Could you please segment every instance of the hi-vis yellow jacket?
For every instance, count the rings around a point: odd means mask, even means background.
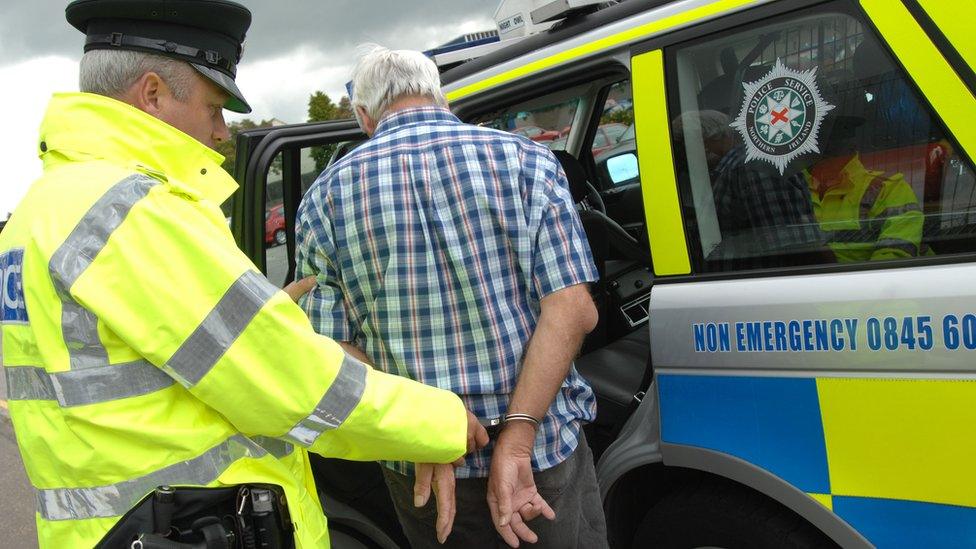
[[[236,246],[218,206],[237,186],[220,166],[221,157],[183,133],[128,105],[98,95],[56,94],[49,106],[38,143],[45,168],[0,235],[0,267],[3,275],[2,352],[12,419],[27,473],[37,492],[37,527],[41,547],[91,547],[137,502],[159,485],[194,486],[272,483],[285,489],[298,547],[328,547],[326,524],[312,480],[306,451],[355,460],[403,459],[421,462],[450,462],[463,454],[466,442],[466,415],[460,399],[451,393],[373,370],[346,355],[335,342],[315,334],[301,309],[263,277]]]
[[[820,183],[810,173],[805,173],[809,186],[815,216],[828,239],[828,244],[840,262],[870,261],[919,256],[924,218],[914,191],[901,174],[886,176],[883,172],[868,170],[862,163],[858,155],[854,155],[839,171],[837,184],[830,187],[821,197],[819,189]]]

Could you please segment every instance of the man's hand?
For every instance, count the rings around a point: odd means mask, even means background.
[[[301,297],[313,289],[316,285],[316,276],[310,276],[299,280],[294,281],[284,287],[283,290],[297,303]]]
[[[437,509],[436,532],[438,542],[443,544],[451,532],[456,512],[454,467],[450,464],[436,464],[422,463],[416,465],[416,477],[414,489],[414,505],[419,508],[427,505],[432,487],[435,496]]]
[[[502,539],[512,547],[518,547],[521,541],[532,543],[538,542],[538,537],[525,523],[541,515],[550,520],[555,519],[555,513],[536,489],[531,464],[532,451],[535,432],[534,427],[522,422],[512,422],[506,426],[499,438],[492,456],[488,482],[487,499],[495,527]]]

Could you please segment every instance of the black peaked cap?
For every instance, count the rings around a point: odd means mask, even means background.
[[[224,108],[237,112],[246,113],[252,111],[235,82],[237,65],[241,58],[246,33],[251,21],[251,13],[246,7],[228,0],[75,0],[66,7],[66,19],[75,28],[86,34],[85,52],[100,49],[115,49],[147,52],[185,61],[228,93],[230,97]]]

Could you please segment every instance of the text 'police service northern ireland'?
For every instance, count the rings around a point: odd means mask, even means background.
[[[976,314],[957,315],[948,314],[935,320],[930,316],[870,317],[865,320],[857,318],[727,322],[721,323],[694,323],[692,328],[695,351],[705,353],[728,352],[780,352],[857,351],[860,347],[876,351],[916,350],[928,351],[934,348],[953,350],[976,350]]]

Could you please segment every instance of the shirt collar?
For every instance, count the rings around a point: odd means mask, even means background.
[[[460,123],[460,120],[448,109],[443,107],[430,105],[430,106],[412,107],[391,112],[383,116],[377,125],[374,136],[387,132],[399,127],[418,124],[425,124],[441,122]]]
[[[57,93],[52,97],[41,126],[40,141],[40,156],[46,168],[65,160],[102,159],[141,171],[161,174],[171,183],[194,195],[206,198],[220,204],[236,190],[237,184],[221,166],[224,157],[183,132],[140,110],[120,101],[100,95],[87,93]]]

